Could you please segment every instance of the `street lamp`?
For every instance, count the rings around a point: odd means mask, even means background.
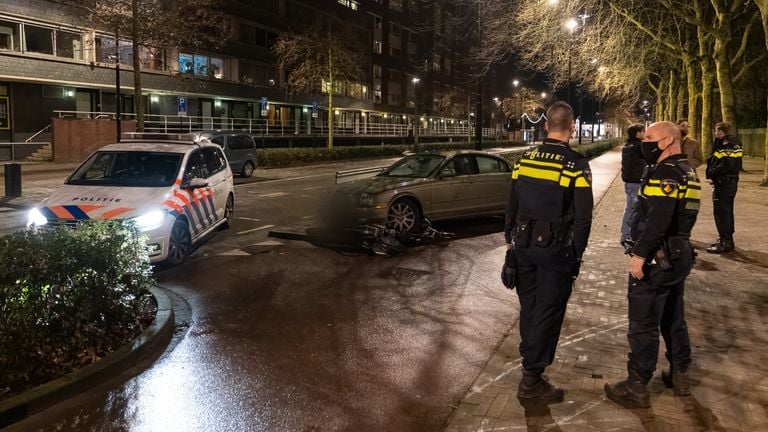
[[[420,82],[420,78],[415,76],[411,80],[414,87],[414,111],[413,130],[414,146],[414,150],[416,150],[418,146],[418,126],[417,122],[418,116],[418,99],[416,91],[417,90],[417,86]]]
[[[541,95],[540,95],[542,99],[545,99],[547,97],[547,93],[546,92],[542,92]]]
[[[516,79],[512,81],[512,83],[514,87],[518,87],[519,83],[520,84],[519,80]]]
[[[575,18],[571,18],[566,21],[565,26],[569,31],[570,33],[567,59],[568,57],[567,74],[567,102],[570,106],[571,102],[571,68],[572,70],[571,61],[571,53],[573,42],[573,36],[574,30],[578,27],[578,23]]]

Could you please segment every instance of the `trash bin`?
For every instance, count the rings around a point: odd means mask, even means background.
[[[5,163],[4,168],[5,196],[12,197],[20,197],[22,189],[21,168],[21,164],[15,163]]]

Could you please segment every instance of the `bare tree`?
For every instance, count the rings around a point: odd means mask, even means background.
[[[329,23],[325,26],[316,25],[300,33],[284,33],[280,35],[274,49],[279,67],[287,73],[286,88],[291,92],[310,94],[319,90],[328,94],[328,148],[333,148],[333,135],[334,113],[333,96],[336,90],[344,85],[359,82],[363,76],[363,68],[369,63],[358,41],[367,40],[354,33],[356,31]]]
[[[116,35],[115,45],[119,50],[119,38],[124,37],[130,39],[132,46],[132,59],[137,130],[143,131],[145,110],[142,94],[141,70],[143,58],[146,54],[169,48],[182,48],[194,51],[201,49],[217,50],[230,35],[230,19],[221,10],[223,0],[89,0],[84,2],[71,0],[75,4],[88,10],[88,19],[99,28],[112,32]]]

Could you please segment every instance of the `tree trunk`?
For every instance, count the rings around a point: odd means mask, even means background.
[[[729,46],[732,39],[732,14],[728,11],[722,10],[718,10],[716,14],[718,23],[718,30],[715,34],[714,53],[714,59],[720,95],[720,102],[723,121],[731,123],[733,130],[732,134],[737,135],[737,128],[738,120],[735,108],[735,98],[733,84],[733,76],[731,66],[731,59],[729,53]]]
[[[673,121],[675,120],[675,110],[677,106],[678,88],[677,79],[677,75],[672,69],[669,76],[668,91],[667,103],[666,116],[666,120]]]
[[[682,78],[681,75],[680,80],[677,86],[678,90],[676,102],[675,114],[672,120],[675,121],[685,118],[685,111],[684,113],[686,95],[687,91],[687,85],[683,85]]]
[[[136,131],[140,132],[144,132],[144,112],[145,108],[142,94],[141,67],[139,52],[139,45],[138,41],[140,37],[139,33],[138,14],[138,0],[132,0],[132,37],[133,67],[134,89],[134,102],[136,118]]]
[[[714,86],[715,76],[711,66],[708,61],[702,61],[702,108],[701,141],[704,156],[706,157],[711,153],[711,149],[713,142],[713,128],[714,128],[712,108],[712,95]]]
[[[712,93],[714,78],[710,57],[710,49],[709,36],[701,26],[697,27],[697,37],[699,52],[698,54],[701,71],[701,82],[702,88],[701,97],[702,101],[701,110],[701,144],[705,158],[711,153],[713,129],[714,125],[712,121]],[[699,2],[695,0],[697,20],[703,21],[703,9],[698,7]]]
[[[732,73],[729,56],[727,54],[727,41],[723,41],[720,37],[715,39],[715,59],[716,73],[720,94],[720,103],[723,120],[732,124],[734,136],[737,132],[737,125],[738,121],[735,108],[735,99],[732,78]]]
[[[697,140],[701,138],[701,135],[699,130],[700,120],[700,114],[698,100],[697,79],[694,59],[692,55],[686,55],[684,60],[686,67],[688,110],[687,119],[690,125],[689,132],[692,138]]]
[[[328,52],[329,57],[328,62],[329,85],[328,92],[328,141],[327,145],[328,149],[333,149],[333,138],[334,116],[333,100],[334,84],[333,61],[333,50],[332,43],[329,43]],[[330,23],[329,24],[329,41],[332,41]]]
[[[755,0],[761,13],[762,24],[764,29],[764,35],[766,48],[768,49],[768,0]],[[763,179],[760,186],[768,186],[768,118],[766,121],[766,131],[764,143],[765,152],[764,155],[764,170]],[[768,105],[768,99],[767,101],[767,107]]]

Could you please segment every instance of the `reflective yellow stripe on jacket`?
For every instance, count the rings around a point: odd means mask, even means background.
[[[526,177],[531,179],[548,181],[556,183],[563,187],[569,187],[575,179],[574,187],[589,187],[590,185],[583,176],[583,170],[571,171],[563,169],[563,164],[555,162],[546,162],[527,159],[522,159],[515,166],[512,173],[512,179],[517,179],[521,177]]]

